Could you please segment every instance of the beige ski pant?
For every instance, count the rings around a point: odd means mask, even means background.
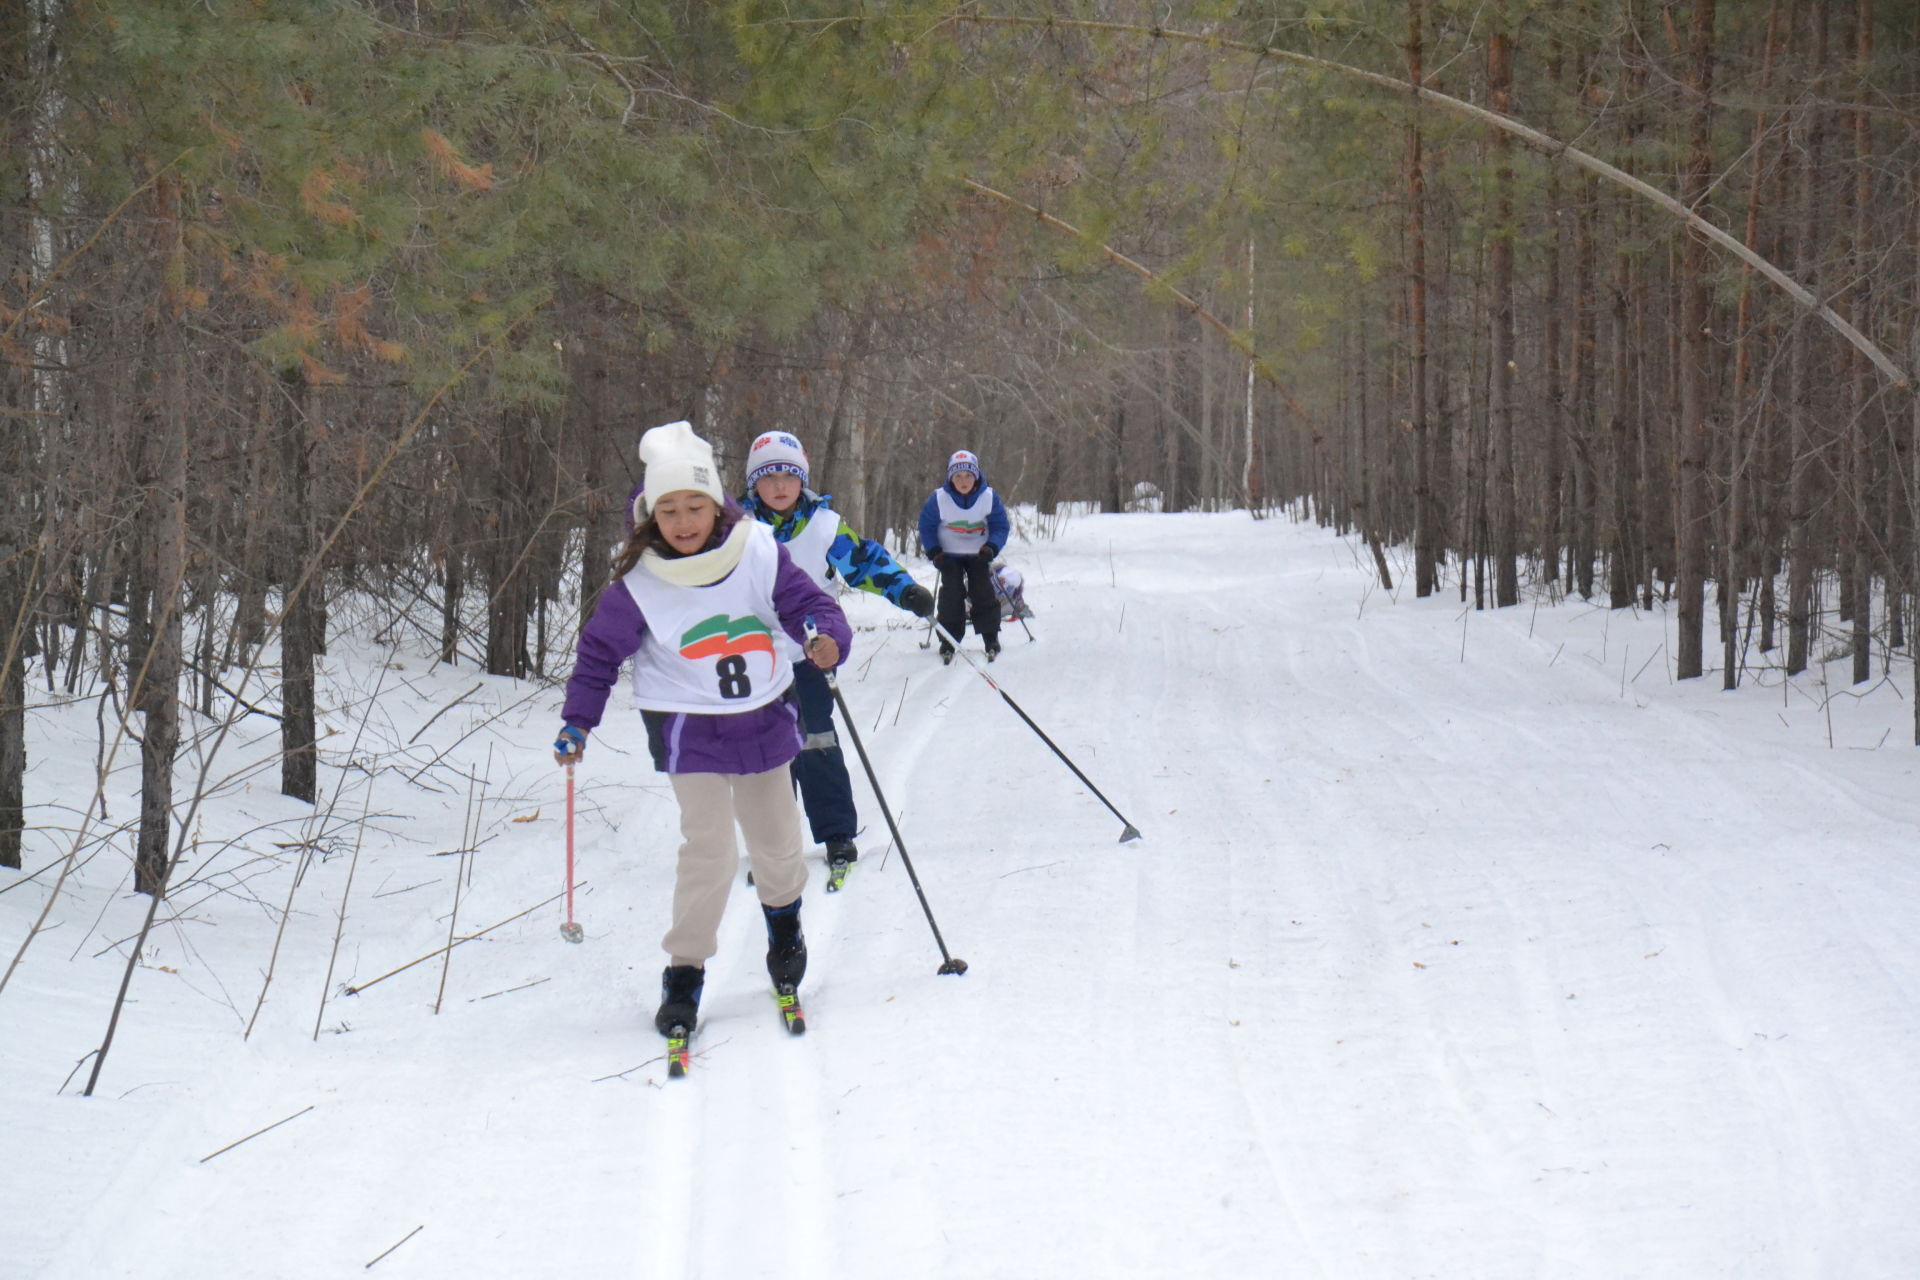
[[[671,925],[662,942],[673,964],[703,966],[718,948],[717,933],[740,865],[735,836],[736,821],[744,837],[759,899],[766,906],[783,907],[802,894],[806,880],[799,810],[788,765],[761,773],[742,775],[710,773],[669,774],[669,779],[679,804],[683,842],[679,849]]]

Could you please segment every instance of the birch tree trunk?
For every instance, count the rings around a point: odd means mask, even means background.
[[[1255,425],[1255,399],[1256,365],[1250,355],[1246,361],[1245,383],[1243,493],[1249,514],[1258,515],[1264,503],[1263,486]],[[1255,271],[1255,241],[1249,236],[1246,248],[1247,296],[1245,316],[1247,332],[1250,340],[1254,333],[1256,280]]]

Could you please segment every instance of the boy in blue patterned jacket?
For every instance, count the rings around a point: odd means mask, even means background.
[[[763,433],[749,448],[746,465],[748,491],[741,503],[748,514],[768,525],[796,564],[824,588],[835,573],[851,587],[870,591],[923,618],[933,613],[933,593],[913,580],[880,543],[860,537],[830,505],[831,497],[808,489],[809,463],[800,441],[787,431]],[[850,779],[833,720],[834,700],[824,672],[807,661],[795,663],[793,686],[801,714],[805,747],[792,766],[814,840],[826,846],[830,870],[829,889],[835,888],[858,853],[853,839],[858,826]]]

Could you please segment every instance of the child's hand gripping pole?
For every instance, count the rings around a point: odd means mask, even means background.
[[[837,664],[839,656],[838,645],[831,637],[823,637],[817,629],[813,617],[809,614],[803,621],[803,633],[805,637],[803,648],[807,658],[823,671],[830,686],[836,685],[834,669]],[[815,644],[823,639],[833,648],[834,660],[823,664],[815,658],[814,652]]]

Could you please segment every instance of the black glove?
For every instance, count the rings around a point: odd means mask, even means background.
[[[923,619],[930,616],[935,612],[935,598],[932,592],[917,582],[908,586],[901,596],[900,605]]]
[[[998,548],[992,542],[986,542],[981,548],[977,557],[984,563],[991,562],[997,554]]]
[[[944,566],[946,558],[944,552],[940,550],[933,550],[929,556],[930,560],[937,568]]]

